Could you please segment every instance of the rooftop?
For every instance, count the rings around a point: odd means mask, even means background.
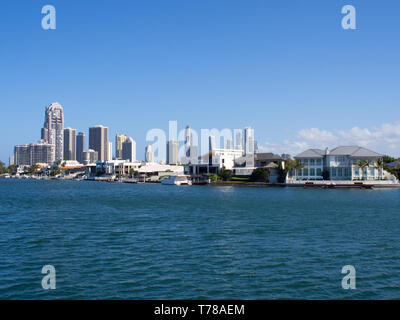
[[[331,155],[346,155],[352,157],[382,157],[382,155],[380,154],[365,148],[357,146],[340,146],[338,147],[333,149],[328,153]]]

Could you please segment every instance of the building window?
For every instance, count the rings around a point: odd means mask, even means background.
[[[316,169],[312,168],[310,170],[310,176],[315,176],[315,170]]]
[[[317,159],[316,162],[317,165],[321,165],[321,159]]]
[[[304,168],[303,171],[303,176],[308,176],[308,168]]]
[[[336,169],[337,168],[332,168],[332,177],[336,177],[337,172]]]
[[[343,168],[338,168],[338,176],[341,177],[343,176]]]
[[[315,164],[315,160],[314,159],[310,159],[310,166],[314,166]]]
[[[321,168],[317,168],[316,172],[317,174],[317,176],[321,176],[322,175],[322,171]]]

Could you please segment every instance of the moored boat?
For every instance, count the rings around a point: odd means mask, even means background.
[[[183,175],[171,175],[161,180],[161,183],[164,185],[192,185],[191,179],[190,181],[187,176]]]

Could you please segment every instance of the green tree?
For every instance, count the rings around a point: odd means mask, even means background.
[[[286,181],[286,177],[288,172],[292,170],[294,165],[294,160],[290,159],[286,159],[284,160],[284,164],[283,166],[283,162],[280,162],[278,169],[278,182],[281,183],[285,183]]]
[[[357,167],[361,169],[361,175],[363,181],[364,179],[364,169],[368,167],[369,165],[369,161],[367,160],[358,160],[356,166]]]
[[[0,174],[8,173],[8,171],[6,167],[5,168],[5,163],[1,161],[0,162]]]
[[[215,182],[219,180],[220,178],[218,174],[212,174],[208,176],[211,181]]]
[[[232,172],[229,170],[225,170],[224,168],[218,171],[220,172],[218,174],[220,178],[224,181],[228,181],[231,180],[232,176]]]
[[[269,175],[267,170],[263,168],[256,168],[252,173],[249,179],[249,181],[254,182],[268,182],[269,180]]]
[[[329,180],[330,178],[330,174],[329,170],[326,170],[326,169],[322,171],[322,176],[323,180]]]
[[[300,160],[296,159],[294,163],[293,169],[294,168],[296,172],[296,180],[298,180],[298,172],[305,166]]]
[[[32,165],[31,165],[29,169],[29,173],[32,174],[36,173],[39,168],[40,167],[36,164]]]
[[[130,175],[131,179],[132,177],[136,177],[138,175],[138,171],[136,171],[132,168],[131,170],[130,168]]]
[[[383,173],[384,162],[382,158],[378,158],[376,162],[376,166],[378,170],[378,179],[380,180],[382,179]]]

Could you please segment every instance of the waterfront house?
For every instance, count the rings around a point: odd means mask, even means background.
[[[300,162],[303,167],[295,170],[295,175],[298,180],[323,180],[323,175],[326,179],[333,180],[380,180],[383,176],[383,169],[380,167],[378,159],[382,159],[383,155],[365,148],[357,146],[340,146],[331,150],[309,149],[293,157]]]

